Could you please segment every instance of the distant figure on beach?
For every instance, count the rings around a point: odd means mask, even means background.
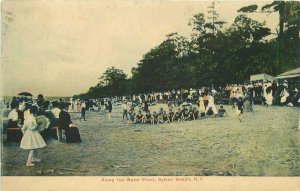
[[[244,103],[242,97],[239,97],[239,98],[236,104],[236,111],[237,117],[241,123],[242,120],[241,120],[243,113]]]
[[[245,104],[245,112],[253,112],[252,101],[253,99],[250,93],[247,93],[246,97],[244,98],[246,99]]]
[[[112,105],[112,104],[111,100],[109,100],[106,105],[106,107],[108,111],[108,118],[111,119]]]
[[[133,123],[135,122],[135,115],[134,110],[130,110],[128,114],[129,114],[130,122]]]
[[[198,109],[200,114],[200,117],[204,117],[205,115],[205,109],[204,100],[204,96],[202,93],[201,96],[199,98],[199,105]]]
[[[227,113],[223,106],[224,105],[220,105],[220,107],[218,111],[218,117],[224,117],[225,114],[228,118],[228,116]]]
[[[148,105],[147,101],[144,101],[143,104],[143,111],[146,112],[150,109],[148,109]]]
[[[206,113],[210,110],[208,109],[211,108],[214,115],[217,115],[217,110],[215,105],[213,96],[209,93],[208,100],[208,105],[207,105],[205,113]]]
[[[141,111],[140,112],[139,110],[137,115],[135,115],[135,122],[138,123],[142,124],[143,123],[143,119],[144,117]]]
[[[123,113],[123,121],[125,118],[125,116],[128,121],[128,108],[127,101],[124,101],[124,102],[121,107],[122,107]]]
[[[81,102],[78,98],[77,103],[77,112],[81,112]]]
[[[265,102],[267,107],[272,105],[273,101],[273,97],[272,92],[274,90],[270,90],[270,92],[266,92],[265,100],[267,100]]]
[[[84,119],[85,122],[86,120],[85,116],[86,118],[86,103],[83,99],[83,101],[81,101],[81,113],[80,120],[83,119]]]
[[[72,103],[74,104],[73,107],[74,108],[74,112],[78,112],[78,106],[77,108],[78,102],[78,100],[76,100]]]

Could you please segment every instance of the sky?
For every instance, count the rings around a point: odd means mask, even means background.
[[[30,92],[34,95],[41,94],[48,96],[69,96],[87,92],[89,88],[96,85],[99,78],[107,68],[113,66],[123,70],[129,77],[131,73],[131,68],[136,66],[145,53],[161,43],[169,33],[175,32],[188,38],[192,32],[188,23],[194,14],[201,12],[207,16],[207,7],[211,5],[211,1],[184,1],[140,0],[112,1],[104,0],[100,1],[92,0],[29,0],[23,1],[9,0],[2,3],[2,22],[1,29],[2,33],[1,76],[1,88],[0,95],[15,95],[24,91]],[[230,25],[238,14],[237,10],[244,6],[256,4],[260,7],[270,2],[238,1],[216,1],[216,9],[220,18]],[[278,13],[266,14],[258,13],[249,15],[250,17],[261,22],[266,21],[267,26],[275,33],[278,22]]]

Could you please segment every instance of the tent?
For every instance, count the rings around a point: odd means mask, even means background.
[[[292,70],[285,72],[277,76],[276,79],[284,79],[293,78],[300,77],[300,67],[296,68]]]
[[[250,79],[251,82],[256,81],[271,80],[275,77],[272,76],[264,73],[260,74],[252,75],[251,74]]]

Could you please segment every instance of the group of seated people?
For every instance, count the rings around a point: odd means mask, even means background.
[[[185,121],[191,121],[196,120],[200,118],[211,116],[212,117],[222,117],[226,115],[227,115],[226,111],[221,104],[219,111],[218,109],[218,114],[214,115],[212,111],[210,110],[209,109],[207,113],[203,112],[201,112],[195,107],[190,106],[189,108],[188,108],[184,106],[182,108],[178,108],[176,112],[172,111],[170,108],[168,113],[164,110],[161,107],[158,112],[154,111],[152,114],[149,110],[143,113],[140,109],[137,114],[134,112],[134,108],[129,111],[129,116],[130,120],[132,123],[141,124],[154,124],[167,123]]]
[[[71,118],[68,112],[69,103],[64,102],[60,101],[55,101],[51,102],[44,99],[42,95],[39,95],[37,101],[33,102],[32,100],[25,102],[21,99],[13,99],[11,102],[11,110],[8,116],[7,135],[7,142],[20,142],[23,135],[21,130],[23,126],[24,122],[30,114],[34,115],[39,128],[40,133],[45,140],[52,138],[58,139],[59,141],[74,142],[80,142],[81,140],[78,128],[72,123]],[[32,114],[31,111],[36,111]],[[36,109],[32,108],[35,107]]]

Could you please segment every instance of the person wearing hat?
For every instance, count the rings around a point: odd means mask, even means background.
[[[65,132],[66,143],[67,142],[72,143],[77,142],[81,142],[81,139],[78,128],[75,126],[71,120],[71,117],[67,110],[68,110],[69,104],[70,103],[63,103],[63,107],[59,115],[59,128],[61,133]]]
[[[48,119],[48,121],[39,117],[41,120],[42,121],[47,123],[48,122],[49,122],[48,126],[43,133],[44,133],[44,138],[50,138],[54,137],[57,138],[57,132],[58,120],[55,116],[54,114],[50,109],[50,101],[45,101],[43,106],[45,110],[44,116]],[[38,124],[38,120],[36,118],[37,122]]]
[[[25,150],[29,150],[29,153],[28,158],[26,164],[27,167],[34,166],[33,162],[39,162],[42,160],[37,158],[38,153],[38,149],[42,148],[46,146],[46,144],[44,140],[37,129],[38,125],[36,121],[35,116],[38,111],[38,110],[37,106],[31,106],[30,109],[30,114],[26,119],[24,122],[24,126],[22,128],[23,136],[21,141],[20,148]]]

